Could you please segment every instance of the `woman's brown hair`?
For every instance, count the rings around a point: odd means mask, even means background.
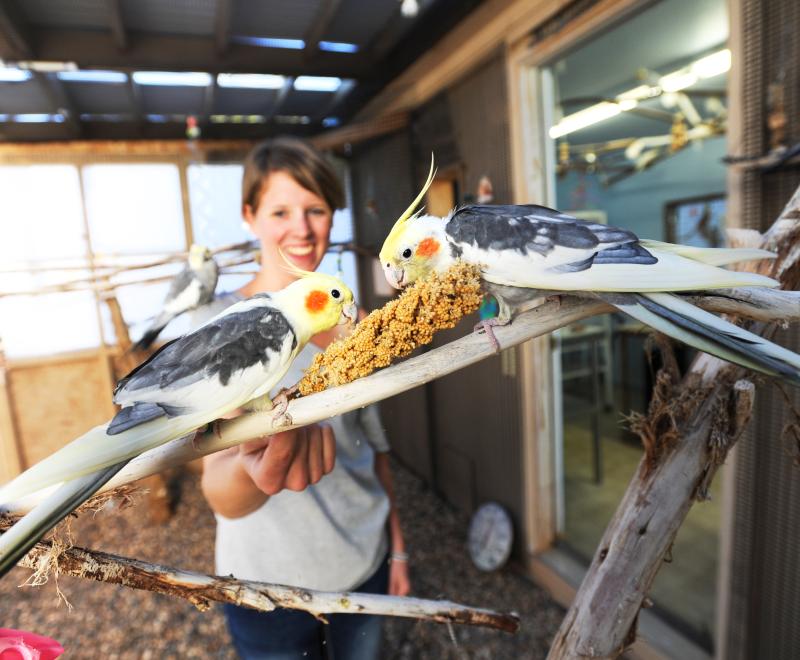
[[[324,199],[332,211],[345,207],[345,196],[340,182],[332,167],[319,152],[308,143],[298,138],[285,136],[270,139],[256,145],[245,158],[242,186],[242,209],[248,204],[255,213],[269,173],[282,171],[288,174],[304,188]]]

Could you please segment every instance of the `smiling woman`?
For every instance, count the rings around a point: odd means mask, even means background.
[[[392,501],[392,484],[387,454],[389,447],[375,406],[328,420],[330,421],[272,435],[207,457],[204,461],[203,492],[217,516],[216,572],[248,579],[333,591],[360,591],[406,595],[410,588],[403,535]],[[237,291],[223,294],[194,318],[199,323],[240,299],[281,290],[299,276],[286,262],[304,271],[317,271],[329,246],[334,211],[346,204],[341,184],[328,162],[305,142],[291,138],[277,138],[257,145],[246,159],[242,184],[242,216],[261,245],[261,264],[256,276]],[[309,614],[278,610],[267,614],[227,605],[226,614],[235,645],[242,657],[324,657],[322,625]],[[377,658],[380,643],[381,621],[373,616],[332,615],[326,629],[337,658]],[[338,329],[316,335],[297,357],[280,386],[290,386],[298,382],[316,354],[337,338]],[[314,291],[304,299],[305,309],[313,315],[341,293],[336,290]]]

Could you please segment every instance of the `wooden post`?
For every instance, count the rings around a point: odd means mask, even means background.
[[[749,420],[754,394],[753,384],[740,380],[745,370],[705,354],[700,354],[682,383],[678,384],[674,374],[665,369],[659,373],[653,402],[646,418],[639,420],[638,426],[642,436],[649,436],[645,455],[601,541],[588,571],[553,643],[548,658],[616,658],[635,640],[637,615],[668,550],[695,499],[704,499],[707,486]],[[771,273],[787,289],[794,289],[800,281],[800,192],[800,187],[765,237],[763,247],[780,251]],[[758,323],[751,331],[763,334],[768,326]]]
[[[13,416],[13,407],[10,392],[8,388],[6,362],[1,339],[0,341],[0,484],[10,480],[18,475],[23,470],[23,463],[18,442]]]

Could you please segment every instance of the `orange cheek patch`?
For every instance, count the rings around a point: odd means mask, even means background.
[[[314,313],[322,311],[326,307],[328,300],[328,294],[319,290],[312,290],[306,298],[305,303],[306,308],[309,312]]]
[[[416,250],[416,255],[423,257],[429,257],[434,255],[440,249],[440,243],[436,239],[428,237],[422,240],[419,244]]]

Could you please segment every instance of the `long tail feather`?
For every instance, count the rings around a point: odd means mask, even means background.
[[[89,474],[134,457],[152,448],[184,435],[217,418],[224,411],[218,410],[171,418],[162,417],[139,425],[112,436],[107,434],[107,424],[96,427],[33,466],[0,488],[0,504],[19,499],[48,486]]]
[[[664,293],[642,294],[599,294],[600,297],[627,314],[663,333],[698,349],[744,367],[758,371],[796,385],[800,385],[800,356],[790,351],[694,306],[676,295]]]
[[[161,332],[174,317],[175,315],[162,312],[151,324],[140,339],[131,347],[136,350],[145,350],[149,348],[157,338]]]
[[[127,460],[64,484],[9,529],[0,536],[0,579],[4,576],[48,531],[89,498],[127,464]]]
[[[755,248],[707,248],[667,243],[648,239],[639,241],[645,248],[672,253],[709,265],[722,266],[740,262],[764,259],[775,259],[777,255],[771,251]]]

